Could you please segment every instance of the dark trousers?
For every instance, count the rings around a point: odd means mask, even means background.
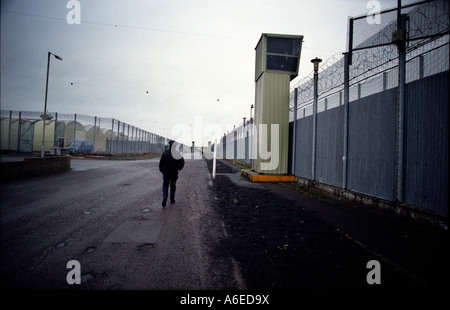
[[[163,181],[163,197],[166,198],[168,197],[169,185],[170,187],[170,199],[173,200],[174,200],[175,196],[176,186],[176,179],[168,179],[164,178]]]

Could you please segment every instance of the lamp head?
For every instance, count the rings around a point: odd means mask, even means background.
[[[57,55],[50,52],[49,53],[51,54],[57,59],[61,61],[63,61],[63,58]]]
[[[312,64],[313,62],[314,68],[314,72],[318,72],[319,64],[321,61],[322,63],[322,59],[321,59],[317,57],[311,60]]]

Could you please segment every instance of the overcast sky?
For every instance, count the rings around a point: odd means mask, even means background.
[[[242,122],[243,117],[249,117],[250,107],[254,102],[254,79],[255,47],[262,33],[273,33],[303,35],[299,77],[293,83],[312,72],[311,59],[317,56],[325,60],[334,54],[345,51],[348,17],[366,14],[370,11],[367,0],[221,0],[80,0],[80,24],[68,24],[67,16],[74,8],[66,8],[68,0],[1,0],[1,110],[43,111],[48,50],[60,56],[63,61],[51,58],[48,104],[48,112],[71,113],[114,118],[151,132],[167,136],[176,124],[192,124],[200,119],[203,125],[216,124],[225,131]],[[395,7],[398,0],[380,0],[381,10]]]

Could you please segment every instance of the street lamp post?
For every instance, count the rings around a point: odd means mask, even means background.
[[[315,180],[315,165],[316,154],[317,134],[317,112],[318,90],[318,72],[319,64],[322,60],[321,59],[316,57],[316,58],[311,60],[314,66],[314,86],[313,113],[313,139],[312,144],[313,142],[312,149],[312,180]]]
[[[59,56],[50,52],[48,52],[47,72],[46,78],[46,82],[45,101],[43,117],[43,133],[41,151],[41,157],[44,157],[45,149],[45,128],[47,117],[47,102],[48,88],[49,74],[50,60],[50,56],[52,55],[57,59],[61,61],[64,60]]]

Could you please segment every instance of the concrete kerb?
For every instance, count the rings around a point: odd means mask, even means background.
[[[68,155],[59,155],[55,156],[51,155],[50,156],[40,157],[25,157],[23,161],[5,162],[0,162],[1,168],[1,182],[27,178],[39,176],[54,173],[69,171],[71,168],[70,163],[71,157]]]

